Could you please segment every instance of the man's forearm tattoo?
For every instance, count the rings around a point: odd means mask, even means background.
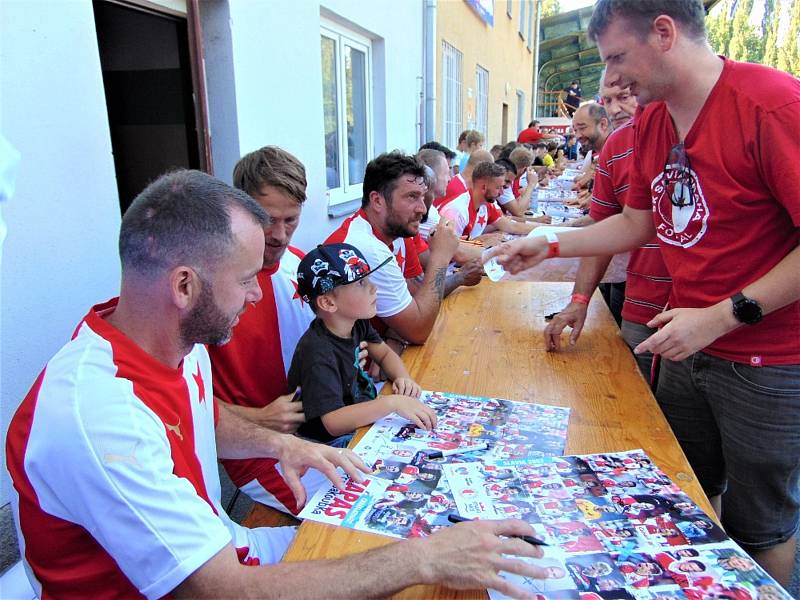
[[[443,267],[438,270],[435,275],[433,285],[439,301],[443,300],[447,271],[447,267]]]

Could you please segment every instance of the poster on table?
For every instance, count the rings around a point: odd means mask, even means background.
[[[354,449],[375,471],[361,484],[348,480],[343,491],[332,487],[318,491],[298,516],[302,518],[400,538],[425,536],[450,524],[447,518],[455,509],[455,502],[443,470],[445,465],[480,464],[504,460],[529,460],[563,454],[569,415],[569,408],[514,402],[501,399],[424,391],[420,398],[437,412],[437,427],[431,431],[422,430],[400,417],[393,415],[376,422]]]
[[[548,459],[500,461],[492,466],[478,463],[445,465],[443,469],[460,516],[477,519],[519,518],[531,524],[538,538],[548,544],[544,559],[533,562],[547,568],[549,577],[544,580],[501,574],[543,599],[572,598],[584,600],[606,598],[668,598],[754,600],[788,599],[792,598],[740,549],[700,508],[652,462],[642,450],[621,453],[572,456]],[[492,600],[506,597],[490,590]]]

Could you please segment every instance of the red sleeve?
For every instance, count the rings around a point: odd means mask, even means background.
[[[405,238],[404,240],[406,253],[403,274],[406,279],[411,279],[423,274],[423,270],[419,259],[417,249],[412,238]]]
[[[599,221],[622,212],[622,207],[618,201],[614,192],[613,175],[613,167],[608,164],[607,159],[609,153],[605,150],[610,148],[606,146],[601,153],[596,168],[592,198],[589,215],[594,221]]]
[[[627,205],[634,209],[643,210],[652,210],[652,203],[650,187],[650,183],[644,174],[642,165],[640,160],[642,153],[647,151],[641,139],[641,132],[643,128],[638,120],[634,136],[634,152],[632,168],[629,179],[630,185],[627,196]]]
[[[759,121],[758,144],[758,170],[770,192],[787,211],[796,227],[800,227],[800,195],[797,190],[800,179],[800,163],[797,159],[798,138],[800,140],[800,100],[796,100],[764,115]]]
[[[423,239],[419,232],[413,239],[418,256],[428,250],[429,246],[427,242]]]
[[[493,223],[503,216],[502,210],[494,203],[488,203],[487,206],[488,224]]]
[[[512,190],[515,199],[520,197],[521,193],[520,183],[522,175],[521,175],[515,179],[512,184]]]

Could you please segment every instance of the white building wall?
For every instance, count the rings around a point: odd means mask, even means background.
[[[393,1],[389,0],[346,0],[254,2],[250,0],[219,0],[201,4],[204,28],[213,156],[217,176],[230,182],[232,168],[239,156],[265,145],[279,145],[296,155],[307,166],[308,198],[293,244],[307,250],[323,240],[342,220],[329,218],[326,194],[320,43],[320,21],[321,15],[372,39],[373,60],[373,155],[396,148],[415,153],[418,146],[417,122],[419,113],[422,66],[422,2],[418,0]],[[221,75],[233,73],[234,94]],[[230,25],[229,38],[220,29],[226,19]]]
[[[25,0],[4,0],[0,18],[0,131],[21,154],[14,197],[2,210],[9,232],[3,249],[0,318],[0,353],[3,442],[10,418],[47,360],[68,340],[75,326],[91,305],[115,295],[120,287],[117,242],[120,214],[92,6],[90,2],[32,2]],[[5,442],[3,446],[0,506],[8,503],[10,481],[5,469]]]

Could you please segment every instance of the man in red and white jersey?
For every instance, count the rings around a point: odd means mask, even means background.
[[[7,463],[13,482],[13,506],[26,569],[38,598],[186,598],[293,597],[386,597],[414,584],[431,583],[465,590],[489,586],[519,598],[525,591],[497,576],[497,564],[524,577],[548,577],[540,567],[502,558],[509,553],[541,558],[541,551],[508,538],[534,533],[530,526],[520,521],[462,523],[423,540],[407,541],[337,560],[277,564],[293,536],[293,528],[244,528],[232,522],[221,508],[217,458],[277,457],[299,505],[306,499],[300,476],[308,467],[322,470],[341,489],[344,485],[335,469],[343,468],[356,487],[367,468],[353,452],[309,442],[253,424],[213,399],[211,366],[205,344],[225,344],[247,305],[262,299],[257,277],[262,268],[267,214],[250,196],[198,171],[180,171],[159,178],[135,199],[123,217],[119,243],[123,274],[120,297],[92,308],[71,339],[48,363],[10,423],[7,438]]]
[[[580,218],[582,227],[622,212],[628,194],[630,173],[633,164],[634,118],[637,108],[636,99],[627,88],[606,84],[604,79],[600,91],[604,108],[614,128],[614,132],[604,141],[598,160],[589,216]],[[627,278],[622,309],[621,333],[631,350],[657,331],[646,325],[667,305],[671,286],[671,279],[661,256],[655,236],[651,241],[632,252],[627,267]],[[576,344],[584,325],[589,301],[613,257],[586,257],[581,259],[570,304],[553,318],[544,331],[545,345],[549,351],[560,349],[560,335],[566,326],[571,327],[570,344]],[[639,368],[647,380],[651,379],[652,354],[648,352],[635,355]]]
[[[456,175],[450,180],[447,186],[446,191],[443,195],[434,199],[433,204],[439,210],[450,201],[455,198],[468,191],[472,184],[472,175],[476,166],[482,162],[493,162],[494,159],[490,152],[483,150],[477,150],[470,155],[463,172]]]
[[[629,88],[645,108],[637,118],[634,133],[634,165],[624,212],[589,227],[548,240],[518,240],[496,250],[500,263],[515,273],[550,256],[584,256],[610,254],[635,248],[657,236],[664,261],[673,281],[669,309],[647,323],[660,330],[637,347],[636,352],[650,351],[663,357],[656,396],[685,453],[730,536],[736,540],[779,582],[788,584],[793,568],[800,513],[800,344],[800,264],[800,161],[775,159],[795,155],[800,134],[800,80],[768,67],[732,61],[715,55],[706,41],[703,3],[699,0],[598,0],[588,29],[607,67],[607,82]]]
[[[279,147],[267,146],[243,156],[234,168],[233,184],[256,200],[270,217],[265,225],[264,266],[257,276],[264,298],[258,303],[247,307],[229,344],[209,347],[214,378],[214,396],[231,405],[231,410],[254,423],[282,433],[294,433],[304,420],[302,402],[292,401],[293,393],[287,394],[287,373],[297,343],[315,316],[297,293],[297,266],[304,253],[290,245],[292,236],[299,224],[307,186],[305,168],[297,158]],[[299,510],[292,492],[284,480],[274,459],[223,460],[223,465],[234,484],[256,501],[282,511],[296,514]],[[327,479],[316,470],[311,470],[302,478],[307,494],[312,495]]]
[[[430,256],[423,275],[413,238],[418,233],[421,220],[427,209],[425,201],[424,166],[413,157],[395,151],[377,156],[367,166],[363,184],[362,208],[328,237],[326,243],[346,242],[360,249],[370,264],[380,264],[392,254],[397,259],[371,275],[371,280],[377,288],[377,316],[404,340],[416,344],[423,344],[429,335],[437,316],[443,296],[447,267],[458,247],[458,240],[448,219],[442,219],[429,238]],[[413,279],[421,276],[418,288],[412,297],[406,279]]]
[[[278,561],[294,535],[292,528],[249,530],[233,523],[221,507],[217,459],[259,454],[279,459],[300,504],[305,500],[298,476],[308,467],[316,467],[339,479],[331,470],[338,464],[354,475],[364,465],[353,455],[257,427],[214,403],[210,360],[203,344],[221,344],[228,340],[246,305],[262,298],[256,277],[262,263],[264,238],[261,227],[267,216],[250,197],[198,171],[181,171],[160,178],[139,195],[123,217],[119,242],[123,275],[121,297],[92,308],[77,328],[72,340],[50,360],[13,418],[7,436],[7,462],[15,493],[13,503],[27,572],[39,598],[167,596],[208,561],[224,556],[225,563],[260,564]]]
[[[464,236],[468,239],[474,239],[483,234],[490,225],[489,231],[497,230],[507,233],[525,235],[540,224],[515,221],[504,215],[496,203],[504,188],[506,168],[491,161],[484,161],[476,166],[472,174],[472,186],[468,191],[449,202],[440,209],[441,217],[452,221],[457,235]]]

